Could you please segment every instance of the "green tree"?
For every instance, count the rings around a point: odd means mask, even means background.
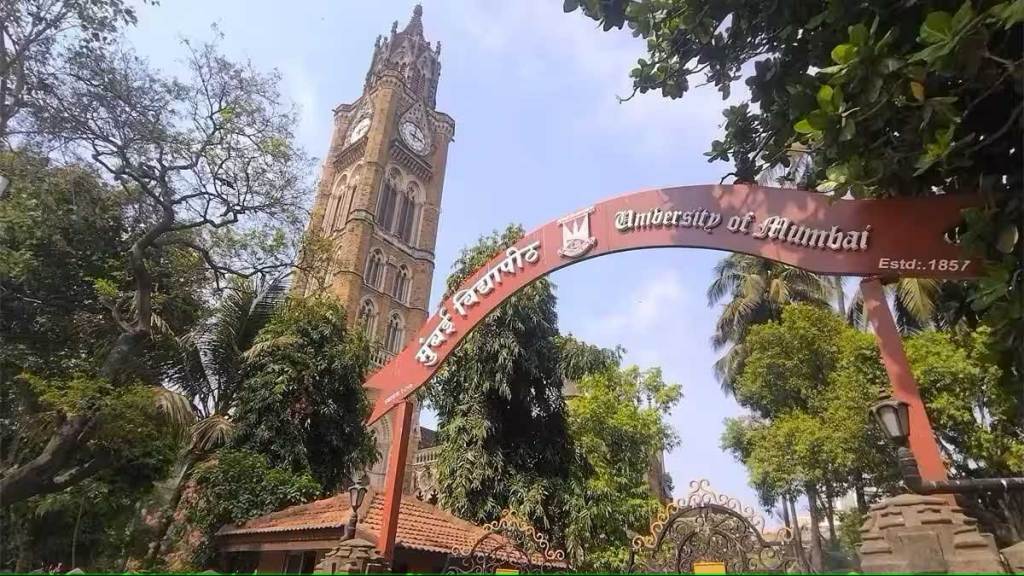
[[[256,337],[252,346],[245,354],[244,379],[238,393],[234,445],[266,456],[271,465],[298,473],[310,472],[325,493],[335,490],[357,470],[372,464],[376,457],[372,435],[364,424],[371,410],[363,385],[369,354],[368,344],[360,331],[347,331],[345,310],[333,296],[320,295],[306,298],[291,297],[283,303],[275,315]]]
[[[555,302],[552,285],[547,279],[539,279],[505,301],[470,333],[433,379],[426,394],[431,406],[437,411],[441,449],[437,465],[441,505],[459,516],[477,522],[494,520],[504,508],[512,508],[544,530],[559,526],[562,520],[555,511],[561,509],[555,499],[564,496],[570,470],[572,453],[567,432]],[[524,235],[520,227],[514,226],[480,239],[476,246],[463,250],[447,280],[447,294],[454,292],[462,281],[499,252],[514,244]]]
[[[123,531],[127,518],[130,497],[139,497],[149,492],[154,481],[164,477],[173,461],[177,446],[173,425],[158,407],[153,387],[138,383],[116,387],[103,379],[85,376],[77,376],[61,379],[24,375],[15,380],[16,395],[35,409],[22,412],[18,424],[22,430],[42,429],[43,433],[18,435],[14,444],[5,448],[45,452],[46,430],[60,423],[59,414],[89,413],[92,417],[92,430],[87,440],[80,443],[75,453],[67,456],[69,467],[65,475],[53,480],[54,484],[42,484],[41,496],[6,504],[0,512],[0,525],[10,538],[3,541],[17,544],[17,551],[7,549],[3,559],[7,567],[22,571],[32,569],[36,561],[55,560],[70,561],[69,548],[61,550],[47,544],[57,537],[49,531],[60,518],[67,519],[81,513],[82,504],[91,492],[101,492],[105,497],[87,503],[98,515],[88,517],[113,530]],[[81,485],[87,479],[90,483],[73,494],[60,491]],[[114,511],[97,509],[104,504],[115,506]],[[78,541],[76,537],[64,542]]]
[[[581,457],[581,465],[574,474],[573,487],[567,511],[566,545],[577,561],[577,567],[595,571],[615,571],[623,569],[628,560],[630,537],[628,532],[645,533],[661,504],[657,494],[652,491],[648,478],[652,462],[678,443],[678,438],[667,421],[672,408],[682,397],[680,386],[663,382],[660,369],[640,370],[637,366],[624,369],[613,366],[582,377],[577,384],[577,394],[568,400],[569,434]]]
[[[963,477],[1002,477],[1019,475],[1024,466],[1024,431],[1017,425],[1016,412],[1019,398],[1001,386],[1002,376],[992,342],[992,332],[986,327],[959,336],[937,331],[926,331],[909,338],[906,343],[907,355],[941,447],[954,474]],[[1024,539],[1024,497],[1018,494],[991,494],[964,500],[973,515],[1005,546]]]
[[[758,174],[792,164],[794,149],[813,158],[802,179],[806,187],[857,197],[919,196],[971,192],[983,195],[985,206],[965,212],[965,224],[956,234],[961,243],[986,263],[986,277],[965,285],[959,301],[970,305],[937,307],[976,316],[992,329],[1003,373],[1002,387],[1018,395],[1024,365],[1024,245],[1019,236],[1024,219],[1022,141],[1020,80],[1024,70],[1020,49],[1024,0],[948,0],[906,3],[879,0],[859,3],[812,1],[778,5],[769,10],[758,0],[635,0],[611,2],[565,0],[565,11],[580,9],[608,30],[627,25],[635,35],[647,40],[647,54],[631,72],[636,93],[657,90],[669,98],[683,97],[697,75],[728,96],[733,82],[745,78],[751,99],[725,111],[724,137],[711,143],[708,161],[733,161],[735,179],[751,183]],[[1017,427],[1024,425],[1024,403],[1016,402]]]
[[[136,22],[134,8],[126,5],[122,0],[3,0],[0,4],[0,141],[7,145],[14,135],[24,135],[26,129],[23,112],[31,106],[35,91],[40,86],[53,81],[52,62],[61,56],[60,48],[69,45],[93,46],[111,41],[120,29]]]
[[[0,203],[0,377],[6,385],[0,387],[0,441],[5,446],[0,466],[0,489],[5,507],[29,496],[62,490],[97,473],[107,458],[94,459],[95,436],[103,427],[86,403],[47,403],[39,400],[69,387],[99,395],[111,392],[96,374],[119,330],[104,302],[105,293],[131,287],[123,266],[123,254],[130,249],[132,233],[124,194],[103,184],[93,173],[81,166],[56,166],[34,154],[25,151],[0,153],[0,168],[13,182]],[[202,293],[205,277],[196,271],[196,258],[176,247],[163,247],[151,254],[154,317],[160,318],[160,331],[143,345],[133,377],[125,385],[132,389],[141,383],[155,385],[148,397],[166,407],[173,398],[157,386],[159,373],[151,368],[167,349],[166,331],[189,329],[203,313]]]
[[[163,373],[166,384],[181,393],[189,402],[196,417],[170,479],[170,492],[147,556],[147,562],[152,565],[161,553],[163,540],[175,518],[179,503],[194,467],[216,450],[227,444],[234,432],[233,414],[238,410],[238,398],[243,382],[244,355],[253,345],[259,333],[270,321],[285,295],[287,284],[282,277],[263,283],[252,280],[235,280],[222,296],[211,319],[177,339],[174,353],[165,365]]]
[[[730,421],[723,437],[723,448],[731,451],[747,466],[752,482],[766,504],[802,493],[807,497],[811,519],[810,566],[817,570],[825,565],[817,526],[824,518],[830,527],[830,543],[838,543],[832,499],[870,479],[875,486],[885,486],[887,471],[894,470],[890,453],[871,421],[869,410],[886,381],[871,336],[854,330],[830,309],[802,304],[786,306],[779,321],[753,326],[745,341],[748,354],[734,391],[737,402],[755,412],[752,418]]]
[[[758,257],[744,254],[732,254],[718,262],[714,270],[714,278],[707,291],[708,304],[713,306],[727,299],[718,318],[711,345],[718,351],[728,346],[727,352],[715,363],[715,373],[725,392],[732,393],[735,379],[741,370],[745,356],[745,337],[752,326],[780,318],[784,306],[793,302],[804,302],[826,305],[832,292],[832,286],[817,275],[789,266]]]
[[[266,457],[249,451],[224,449],[220,451],[215,458],[202,465],[196,474],[197,497],[189,503],[188,516],[191,524],[199,528],[204,536],[203,544],[194,549],[192,561],[194,568],[206,567],[213,558],[213,535],[222,526],[241,522],[292,505],[310,501],[322,490],[317,481],[307,473],[298,473],[270,465]]]
[[[53,63],[52,81],[33,87],[30,118],[37,138],[72,157],[88,158],[91,166],[116,183],[127,228],[117,270],[93,280],[96,298],[105,309],[114,329],[97,372],[117,384],[138,380],[140,369],[153,368],[145,347],[154,338],[174,329],[160,313],[162,287],[158,272],[168,257],[188,260],[190,275],[199,274],[219,285],[224,276],[277,273],[290,267],[301,221],[309,161],[293,143],[294,112],[282,103],[277,88],[279,78],[227,60],[212,45],[188,46],[187,78],[169,79],[153,71],[145,62],[117,44],[70,48],[67,57]],[[89,413],[63,414],[59,426],[51,429],[52,450],[29,455],[4,469],[0,482],[7,504],[39,494],[67,471],[70,459],[95,426]],[[25,184],[13,179],[13,191]],[[182,406],[177,400],[164,405]]]

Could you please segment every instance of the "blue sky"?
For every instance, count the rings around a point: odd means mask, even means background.
[[[432,308],[436,304],[445,277],[458,251],[489,231],[517,221],[529,229],[606,197],[642,188],[717,182],[730,168],[722,163],[708,164],[702,154],[720,131],[722,99],[712,88],[701,88],[674,102],[649,94],[620,105],[615,97],[630,94],[628,71],[643,52],[643,44],[623,31],[603,33],[589,20],[578,14],[563,14],[559,0],[517,0],[513,2],[445,0],[423,2],[426,37],[442,43],[442,68],[437,107],[457,120],[456,137],[450,148],[437,249]],[[708,478],[713,488],[754,505],[757,499],[746,483],[746,470],[718,448],[723,418],[740,413],[734,401],[722,394],[710,370],[716,355],[708,345],[717,311],[707,308],[704,294],[713,265],[723,253],[690,249],[662,249],[619,254],[579,264],[552,275],[557,287],[561,329],[603,346],[624,345],[629,363],[662,367],[667,380],[682,384],[685,397],[671,417],[683,443],[665,458],[680,497],[691,479]],[[209,39],[214,22],[225,36],[221,47],[232,57],[250,59],[257,68],[282,72],[284,93],[302,108],[298,137],[310,154],[322,159],[329,141],[333,107],[359,97],[376,35],[387,33],[395,19],[404,27],[415,2],[232,0],[164,0],[159,7],[140,7],[140,25],[128,34],[133,44],[158,67],[172,68],[181,55],[179,38]],[[746,96],[742,81],[734,86],[733,102]]]

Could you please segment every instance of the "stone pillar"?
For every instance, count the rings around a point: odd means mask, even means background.
[[[338,546],[328,552],[316,567],[313,573],[324,574],[357,574],[381,572],[383,567],[380,555],[376,552],[374,543],[358,538],[352,538],[341,542]]]
[[[883,501],[871,507],[866,521],[861,529],[862,543],[859,552],[862,571],[866,573],[916,573],[1005,572],[992,536],[980,533],[973,518],[966,516],[962,509],[941,496],[927,496],[915,494],[904,494]]]
[[[1002,553],[1008,565],[1011,572],[1017,574],[1024,574],[1024,541],[1023,541],[1001,550]]]

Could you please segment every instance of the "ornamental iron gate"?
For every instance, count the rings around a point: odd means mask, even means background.
[[[456,546],[449,555],[444,572],[449,573],[494,573],[500,570],[512,573],[539,573],[566,572],[571,570],[567,561],[564,551],[552,547],[546,535],[538,531],[531,525],[508,510],[504,510],[499,520],[484,525],[486,532],[468,549]]]
[[[753,508],[745,506],[737,499],[713,492],[708,481],[703,479],[690,482],[691,491],[686,497],[664,507],[651,525],[649,535],[634,537],[627,571],[633,573],[692,573],[695,565],[712,563],[728,572],[785,572],[794,562],[791,544],[791,531],[785,526],[766,538],[765,520]]]

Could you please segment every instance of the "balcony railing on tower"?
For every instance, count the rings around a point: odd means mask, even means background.
[[[371,344],[369,373],[371,374],[377,371],[395,357],[395,354],[389,351],[382,345],[378,343]]]

